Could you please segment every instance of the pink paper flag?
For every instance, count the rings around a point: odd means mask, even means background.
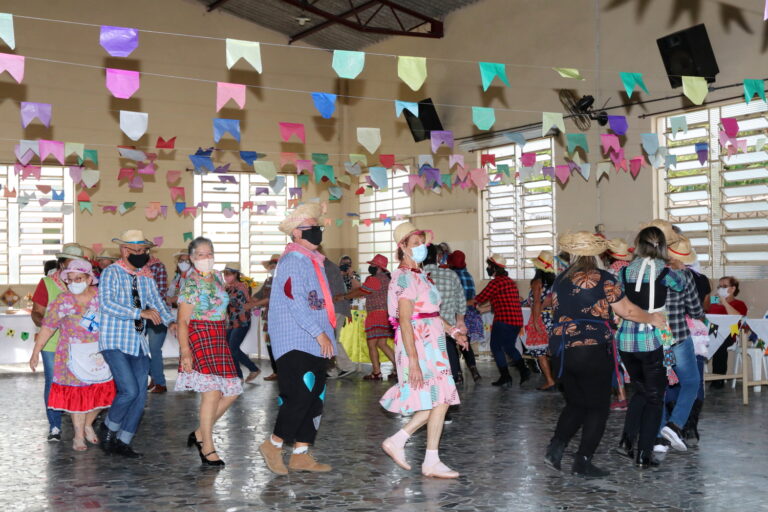
[[[129,184],[129,188],[132,189],[142,189],[144,184],[143,180],[140,175],[136,175],[130,180]]]
[[[240,109],[243,109],[246,101],[246,85],[240,84],[217,82],[217,89],[216,108],[217,112],[231,99],[238,105]]]
[[[743,152],[744,154],[747,150],[747,145],[748,141],[745,139],[741,139],[736,141],[736,145],[739,151]]]
[[[361,222],[363,222],[365,226],[370,227],[372,224],[372,220],[370,219],[365,219]]]
[[[636,178],[644,164],[645,164],[645,160],[643,156],[639,156],[631,159],[629,164],[630,168],[629,170],[631,175]]]
[[[296,135],[301,141],[301,142],[306,143],[305,136],[305,129],[303,124],[299,123],[294,123],[280,122],[279,126],[281,137],[283,141],[288,142],[292,135]]]
[[[614,166],[617,171],[622,168],[626,171],[627,169],[626,164],[626,160],[624,154],[624,149],[620,148],[617,152],[611,152],[609,156],[614,165]]]
[[[480,159],[480,163],[481,167],[483,167],[487,165],[496,166],[496,163],[495,154],[481,154]]]
[[[118,69],[106,68],[106,87],[111,92],[114,97],[122,99],[129,99],[140,88],[140,73],[137,71],[133,71]]]
[[[81,182],[82,178],[82,174],[83,168],[81,167],[76,166],[72,166],[69,168],[69,172],[70,176],[75,184],[77,184]]]
[[[737,136],[739,131],[739,126],[738,121],[734,118],[721,118],[721,123],[723,127],[725,132],[729,137],[733,138]]]
[[[563,184],[567,183],[570,177],[571,173],[571,169],[569,165],[557,165],[555,168],[555,175],[559,181]]]
[[[470,180],[474,183],[478,190],[482,190],[486,188],[489,180],[488,173],[485,169],[481,168],[470,170]]]
[[[469,170],[464,167],[460,167],[457,171],[456,175],[460,179],[458,180],[465,181],[469,173]]]
[[[39,198],[38,202],[41,207],[45,206],[45,205],[51,201],[51,200],[52,199],[43,197],[44,198]]]
[[[160,213],[160,209],[150,205],[144,208],[145,217],[150,220],[152,220],[158,217]]]
[[[729,137],[727,133],[725,131],[721,130],[718,135],[721,146],[726,147],[729,143],[734,144],[735,144],[735,140],[731,137]]]
[[[154,163],[150,163],[143,166],[140,162],[138,165],[138,174],[147,175],[154,175],[156,170],[155,165]]]
[[[185,207],[183,211],[183,215],[186,216],[191,215],[196,218],[197,212],[197,207]]]
[[[162,246],[164,242],[164,237],[162,236],[158,236],[153,238],[153,242],[156,247],[162,247]]]
[[[31,149],[27,149],[22,153],[21,145],[17,143],[14,147],[14,153],[17,159],[21,164],[26,165],[29,163],[35,154]]]
[[[108,213],[106,212],[116,213],[117,211],[117,206],[115,205],[110,205],[106,206],[103,206],[102,209],[102,213]]]
[[[280,167],[283,168],[288,164],[292,164],[295,168],[298,157],[297,153],[289,152],[282,152],[280,156]]]
[[[103,247],[103,244],[99,243],[93,243],[92,246],[92,250],[97,254],[98,254],[102,251]]]
[[[536,161],[536,153],[530,152],[526,153],[522,153],[521,156],[521,162],[522,166],[526,167],[530,167],[534,165]]]
[[[737,145],[733,144],[728,146],[727,146],[726,150],[729,157],[734,155],[737,154],[738,150],[738,149]]]
[[[610,150],[617,152],[621,149],[619,141],[618,136],[613,134],[601,134],[601,140],[602,152],[607,155]]]
[[[454,166],[457,165],[462,168],[466,167],[465,166],[464,161],[464,155],[460,154],[453,154],[449,156],[449,169],[453,169]]]
[[[19,164],[15,164],[15,170],[16,174],[21,174],[21,179],[23,180],[31,178],[39,180],[41,175],[41,167],[31,165],[23,166]]]
[[[126,180],[130,180],[134,177],[136,170],[131,168],[121,168],[118,172],[118,173],[117,177],[118,181]]]
[[[182,171],[178,170],[169,170],[166,175],[166,179],[168,184],[174,183],[180,179]]]
[[[310,160],[306,160],[300,159],[296,161],[296,166],[297,174],[301,174],[303,172],[308,172],[309,174],[313,174],[313,162]]]
[[[43,162],[48,155],[52,155],[63,165],[65,160],[64,149],[64,142],[48,140],[39,140],[39,147],[40,161]]]
[[[0,53],[0,73],[7,71],[19,84],[23,80],[25,65],[25,57],[20,55]]]
[[[170,193],[172,202],[178,202],[177,198],[181,197],[182,201],[184,200],[185,194],[185,188],[176,186],[177,187],[170,187]]]

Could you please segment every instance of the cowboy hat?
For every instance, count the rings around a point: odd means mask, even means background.
[[[398,244],[404,241],[408,237],[412,234],[423,234],[430,233],[430,238],[427,243],[431,244],[434,238],[432,231],[426,230],[421,230],[417,228],[410,222],[406,221],[397,226],[394,230],[393,235],[394,241]]]
[[[310,219],[319,220],[322,213],[322,206],[318,203],[305,203],[300,205],[289,213],[284,220],[280,223],[278,227],[280,231],[290,236],[293,231],[305,221]]]
[[[145,245],[150,246],[155,245],[146,238],[141,230],[126,230],[117,237],[112,239],[111,241],[119,245],[129,244],[132,245]]]
[[[273,254],[269,260],[262,261],[261,263],[264,268],[268,268],[269,266],[270,265],[274,263],[275,265],[280,260],[281,256],[280,254]]]
[[[82,246],[76,243],[69,243],[64,245],[61,252],[55,254],[56,258],[76,259],[81,260],[86,260],[85,255]]]
[[[672,223],[666,220],[662,219],[655,219],[646,225],[642,226],[642,228],[655,227],[661,230],[664,234],[667,246],[674,244],[680,236],[674,231]]]
[[[573,233],[568,233],[561,235],[558,239],[558,244],[561,250],[576,256],[593,256],[601,254],[606,250],[608,244],[606,240],[591,233],[586,231],[581,231]]]
[[[226,263],[224,266],[224,271],[236,272],[240,272],[241,271],[241,267],[239,262],[229,262],[231,263]]]
[[[98,255],[96,255],[94,259],[98,260],[101,259],[116,260],[120,258],[116,256],[108,249],[104,249],[100,251]]]
[[[173,253],[172,257],[176,259],[180,258],[182,256],[189,256],[189,252],[186,250],[182,250],[174,253]]]
[[[631,261],[633,258],[632,250],[624,239],[620,238],[616,238],[608,241],[607,250],[608,254],[614,259],[624,261]]]
[[[496,253],[492,253],[489,257],[487,261],[496,265],[500,267],[505,268],[506,266],[506,259],[505,257],[501,255]]]
[[[668,246],[668,249],[670,258],[676,259],[687,265],[692,264],[697,261],[697,256],[691,245],[690,240],[683,236],[679,236],[678,240],[674,243]]]
[[[554,262],[554,256],[552,252],[547,250],[542,250],[536,258],[532,258],[531,261],[533,263],[534,267],[545,272],[555,273]]]

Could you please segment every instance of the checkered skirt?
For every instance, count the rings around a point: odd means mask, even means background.
[[[195,391],[199,392],[220,391],[225,396],[232,396],[242,393],[242,383],[236,372],[230,350],[226,341],[224,321],[213,321],[191,320],[189,324],[188,338],[193,360],[193,367],[191,372],[184,372],[180,366],[175,388],[178,391]]]

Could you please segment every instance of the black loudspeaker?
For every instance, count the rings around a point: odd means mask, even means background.
[[[414,115],[408,110],[403,111],[404,114],[415,142],[419,142],[431,138],[431,130],[442,131],[443,127],[430,97],[419,102],[419,113],[418,117]]]
[[[708,83],[714,82],[719,70],[713,50],[708,37],[705,25],[701,24],[690,28],[668,35],[657,40],[657,44],[668,75],[670,85],[674,88],[680,87],[682,83],[682,76],[694,76],[705,77]]]

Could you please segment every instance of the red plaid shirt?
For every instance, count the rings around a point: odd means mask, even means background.
[[[493,323],[499,322],[514,326],[522,327],[524,325],[520,299],[518,289],[514,280],[507,276],[495,276],[488,284],[475,298],[477,304],[481,304],[489,301],[493,309],[494,314]]]

